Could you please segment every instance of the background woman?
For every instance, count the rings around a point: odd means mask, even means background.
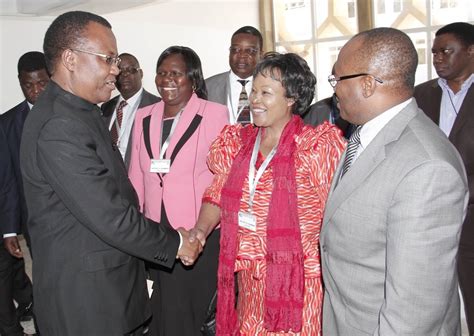
[[[212,175],[206,164],[206,158],[211,143],[228,122],[228,114],[226,106],[206,101],[207,93],[201,67],[200,59],[194,51],[187,47],[173,46],[166,49],[158,58],[155,82],[163,101],[138,111],[135,122],[129,175],[138,195],[141,209],[146,216],[165,225],[170,225],[174,228],[183,227],[189,230],[196,221],[205,188],[209,186],[212,180]],[[187,267],[176,261],[172,271],[162,268],[151,269],[152,277],[155,282],[152,303],[153,316],[149,335],[200,335],[199,330],[205,318],[207,308],[216,288],[216,281],[219,233],[215,230],[210,236],[207,248],[193,267]]]
[[[327,122],[315,129],[304,125],[299,115],[307,109],[314,95],[316,79],[303,59],[297,55],[272,53],[265,56],[256,68],[250,101],[254,124],[243,127],[239,125],[227,126],[212,146],[208,161],[212,171],[216,174],[212,184],[205,193],[200,215],[192,235],[203,241],[217,223],[221,221],[221,247],[219,259],[218,284],[217,335],[234,335],[237,330],[243,335],[320,335],[322,288],[318,247],[320,227],[325,203],[334,171],[344,147],[344,142],[339,131]],[[234,309],[234,272],[237,272],[238,292],[237,310]]]

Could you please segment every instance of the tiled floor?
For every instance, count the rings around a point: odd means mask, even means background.
[[[31,261],[29,253],[27,251],[27,247],[25,241],[22,239],[20,239],[21,246],[25,256],[25,263],[27,272],[30,276],[30,278],[32,273],[31,266]],[[468,333],[465,321],[465,319],[463,311],[463,306],[462,309],[462,314],[461,318],[462,326],[462,336],[469,336]],[[26,333],[33,333],[34,331],[34,326],[32,322],[26,322],[22,324]]]

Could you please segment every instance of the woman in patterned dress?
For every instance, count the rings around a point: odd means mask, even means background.
[[[203,245],[207,236],[220,221],[221,233],[218,278],[217,335],[321,335],[322,284],[319,251],[319,235],[325,203],[334,171],[344,147],[344,141],[338,129],[327,122],[316,128],[304,125],[299,115],[305,111],[313,98],[316,80],[305,61],[296,54],[286,54],[270,53],[256,67],[250,101],[253,120],[253,125],[238,125],[226,126],[211,147],[208,163],[215,176],[212,184],[205,192],[199,217],[191,236],[200,240]],[[235,303],[234,273],[237,274],[238,297]]]

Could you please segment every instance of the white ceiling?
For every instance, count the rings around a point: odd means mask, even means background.
[[[164,2],[167,0],[0,0],[0,16],[55,16],[70,10],[79,10],[90,11],[99,14],[105,14],[157,2]]]

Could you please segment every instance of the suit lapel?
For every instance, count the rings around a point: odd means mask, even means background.
[[[467,124],[468,119],[471,118],[472,110],[474,103],[474,89],[472,84],[466,95],[456,118],[449,136],[449,138],[452,142],[456,136],[462,129],[465,124]]]
[[[333,181],[326,205],[324,216],[324,223],[328,222],[342,203],[351,196],[354,191],[363,184],[372,173],[386,158],[386,146],[393,142],[398,140],[402,132],[406,127],[408,123],[415,115],[417,110],[417,106],[414,100],[387,123],[356,160],[349,170],[339,182],[337,180],[342,168],[345,152],[338,166]]]
[[[195,115],[199,112],[200,102],[197,96],[193,94],[185,107],[181,116],[178,124],[171,138],[169,146],[166,152],[166,158],[170,158],[176,145],[186,131]]]

